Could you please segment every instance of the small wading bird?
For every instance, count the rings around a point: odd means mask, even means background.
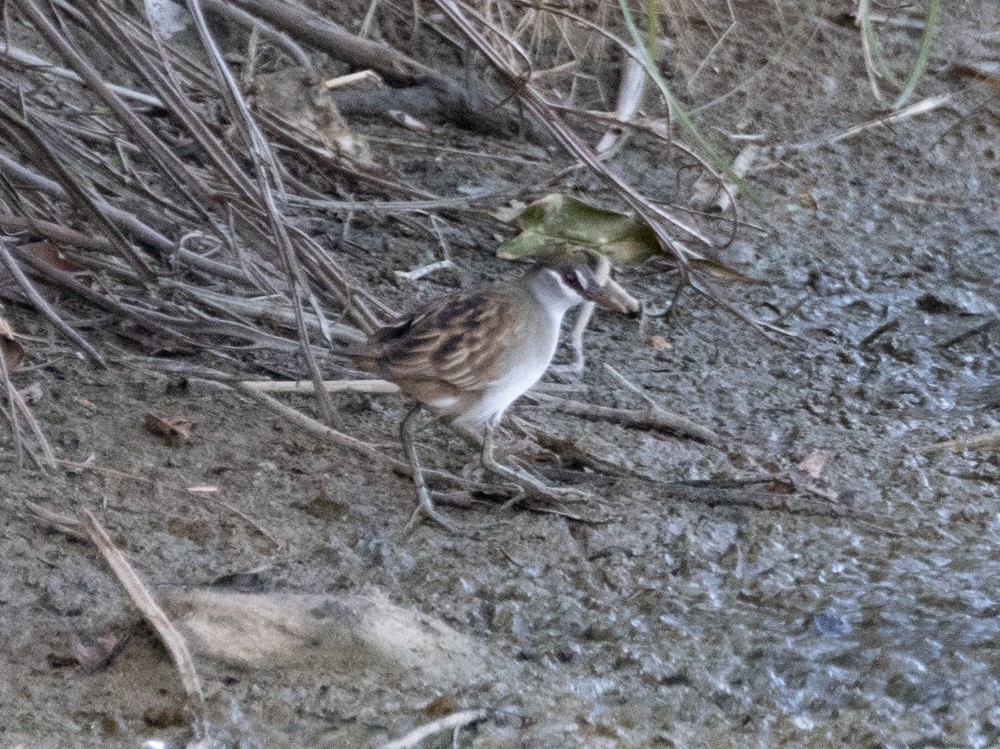
[[[548,486],[529,473],[502,465],[493,458],[494,432],[506,409],[542,377],[554,357],[564,313],[587,301],[635,318],[641,311],[641,304],[610,278],[611,265],[606,257],[590,250],[542,258],[520,278],[503,284],[446,295],[374,332],[366,342],[352,345],[347,352],[360,369],[395,383],[416,402],[403,420],[400,431],[402,444],[412,470],[419,503],[408,528],[418,520],[421,512],[448,528],[451,524],[435,510],[422,474],[414,440],[420,410],[427,408],[446,419],[459,431],[469,434],[483,429],[482,462],[487,470],[517,485],[525,493],[555,498],[580,492]]]

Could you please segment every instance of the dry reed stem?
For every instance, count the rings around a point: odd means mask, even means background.
[[[80,524],[85,534],[98,549],[126,592],[154,630],[168,651],[179,674],[186,693],[199,719],[203,719],[205,706],[203,693],[195,667],[185,641],[156,602],[152,595],[123,555],[114,544],[108,534],[89,510],[83,510]]]
[[[351,391],[369,393],[400,393],[399,385],[383,380],[367,379],[365,380],[339,380],[325,381],[320,383],[327,392]],[[258,393],[312,393],[315,389],[315,383],[308,381],[244,381],[239,384]]]
[[[581,137],[565,124],[545,97],[529,80],[525,70],[518,70],[470,17],[476,18],[478,14],[465,3],[454,0],[434,0],[470,41],[481,51],[491,65],[503,76],[513,92],[529,112],[545,125],[557,142],[571,155],[578,159],[600,178],[653,229],[665,252],[674,255],[685,277],[690,271],[687,255],[665,228],[666,223],[706,246],[713,246],[712,240],[697,228],[654,204],[611,170]],[[488,26],[490,32],[503,36],[494,26]],[[623,43],[623,49],[632,49]]]
[[[56,330],[74,345],[78,347],[93,361],[102,367],[107,367],[106,361],[84,338],[67,324],[37,290],[15,260],[9,250],[7,240],[0,236],[0,261],[15,280],[31,303],[50,321]]]
[[[917,447],[916,451],[922,454],[931,454],[944,451],[961,452],[965,450],[988,450],[993,451],[1000,450],[1000,430],[991,430],[986,432],[965,437]]]
[[[548,396],[539,393],[532,396],[543,402],[544,408],[594,421],[604,421],[636,429],[671,434],[689,438],[702,443],[715,444],[719,443],[719,435],[683,417],[654,406],[643,409],[624,409],[597,405],[579,401]]]
[[[379,464],[390,468],[405,475],[410,475],[410,469],[407,464],[385,455],[379,451],[371,444],[328,427],[305,414],[252,387],[249,383],[240,382],[231,384],[232,388],[269,409],[274,413],[308,431],[330,443],[347,449]],[[219,382],[220,387],[231,387],[225,383]]]
[[[259,392],[244,382],[229,383],[215,381],[220,388],[232,389],[250,398],[283,418],[326,441],[351,451],[388,468],[405,477],[412,477],[412,471],[409,464],[384,455],[371,444],[333,429],[319,422],[298,410],[284,404],[263,392]],[[423,469],[424,477],[441,483],[466,489],[477,488],[476,483],[443,471],[428,469]]]
[[[9,419],[17,451],[19,465],[22,458],[24,448],[21,423],[20,419],[24,419],[34,436],[49,467],[55,467],[56,463],[55,455],[39,423],[30,409],[26,400],[14,385],[12,380],[6,357],[0,353],[0,381],[6,394],[10,408]]]

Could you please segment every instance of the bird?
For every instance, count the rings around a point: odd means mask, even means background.
[[[482,435],[481,461],[485,469],[517,485],[522,492],[554,497],[575,492],[548,486],[530,473],[505,466],[494,458],[494,433],[508,407],[539,381],[549,367],[556,350],[564,315],[568,310],[590,302],[633,318],[641,315],[642,304],[611,278],[611,264],[605,256],[593,250],[541,255],[522,276],[509,281],[443,295],[375,330],[365,341],[350,345],[346,352],[360,370],[392,382],[414,401],[400,425],[400,439],[413,474],[418,502],[408,528],[418,523],[422,514],[451,529],[452,525],[435,509],[423,476],[414,440],[419,416],[426,408],[448,422],[457,432]]]

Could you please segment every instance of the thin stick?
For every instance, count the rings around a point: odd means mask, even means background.
[[[650,407],[659,408],[658,404],[650,396],[629,380],[622,374],[609,364],[605,363],[603,368],[610,374],[621,384],[627,389],[649,405]]]
[[[716,433],[685,418],[665,411],[657,407],[651,407],[644,409],[624,409],[602,406],[584,402],[535,393],[530,396],[540,400],[546,407],[558,412],[596,421],[604,421],[642,430],[661,432],[693,439],[700,442],[711,444],[719,443],[720,439]]]
[[[199,717],[204,713],[204,696],[194,665],[185,641],[156,602],[152,595],[120,551],[113,543],[110,537],[91,512],[85,509],[82,514],[81,526],[91,541],[96,546],[135,605],[143,614],[169,652],[181,678],[186,693],[197,709]]]
[[[373,445],[333,429],[264,393],[256,391],[245,383],[235,383],[231,385],[217,381],[220,388],[231,388],[249,397],[294,424],[334,444],[345,448],[388,467],[404,476],[412,477],[412,472],[408,464],[385,455],[378,451]],[[424,470],[425,477],[432,478],[451,485],[466,488],[475,488],[476,484],[461,477],[437,470]]]
[[[330,90],[363,83],[379,85],[383,84],[381,77],[372,70],[363,70],[329,79],[324,81],[322,85],[325,89]]]
[[[85,541],[89,539],[80,529],[80,521],[72,517],[60,514],[30,501],[24,501],[28,510],[36,516],[36,520],[47,525],[51,528],[76,540]]]
[[[4,57],[27,67],[40,69],[44,73],[83,84],[83,79],[75,72],[63,67],[57,66],[47,60],[27,51],[5,44],[0,51],[0,57]],[[153,107],[162,108],[163,104],[159,99],[144,93],[113,84],[108,84],[109,89],[125,98]]]
[[[14,278],[35,307],[47,318],[60,333],[72,343],[77,346],[93,361],[103,368],[107,366],[105,360],[93,347],[65,322],[37,290],[17,263],[9,251],[6,240],[0,238],[0,261]]]
[[[290,37],[270,24],[223,0],[208,0],[204,3],[209,9],[256,31],[268,39],[276,46],[283,50],[300,66],[311,72],[313,68],[311,61],[303,49]]]
[[[394,274],[399,279],[413,282],[418,280],[423,277],[440,270],[456,270],[456,265],[449,259],[445,259],[415,268],[409,271],[395,271]]]
[[[383,380],[369,379],[367,380],[335,380],[325,381],[321,383],[327,392],[349,391],[371,393],[399,393],[400,389],[396,384]],[[315,384],[311,381],[278,381],[264,380],[262,381],[246,381],[239,383],[243,386],[259,393],[315,393]]]
[[[837,134],[790,146],[788,151],[801,152],[808,151],[835,144],[870,129],[889,125],[895,122],[911,117],[927,113],[941,107],[952,99],[953,93],[949,93],[941,95],[928,97],[903,109],[895,111],[885,116],[856,125]]]
[[[991,430],[986,432],[962,438],[917,447],[916,451],[922,454],[930,454],[947,450],[957,452],[968,450],[1000,450],[1000,430]]]
[[[642,428],[642,424],[648,421],[650,428],[672,432],[711,444],[719,443],[720,439],[717,434],[706,428],[698,425],[686,418],[663,409],[656,401],[609,364],[605,363],[605,369],[624,387],[648,404],[645,412],[620,409],[609,409],[621,413],[624,425]]]
[[[18,411],[26,422],[35,436],[44,457],[50,467],[55,467],[56,463],[55,455],[40,425],[34,416],[24,398],[11,381],[6,362],[0,357],[0,377],[10,403],[12,429],[18,448],[19,461],[22,448],[20,429],[20,424],[17,418]]]
[[[412,731],[401,738],[383,745],[379,749],[413,749],[421,744],[427,738],[443,731],[457,729],[486,719],[491,712],[485,709],[476,709],[457,712],[426,724]]]
[[[468,82],[449,78],[430,67],[401,53],[393,47],[356,36],[327,18],[302,5],[273,0],[229,0],[251,14],[268,22],[302,42],[360,69],[373,69],[391,84],[415,87],[425,83],[434,93],[438,112],[445,118],[477,131],[495,134],[514,129],[516,122],[507,112],[499,108],[486,90],[475,87]]]
[[[245,382],[231,385],[234,389],[266,407],[276,414],[338,446],[348,449],[369,459],[390,467],[401,472],[405,475],[410,475],[409,466],[378,451],[373,445],[333,429],[297,410],[284,404],[272,397],[251,387]],[[230,387],[224,383],[219,382],[220,387]]]

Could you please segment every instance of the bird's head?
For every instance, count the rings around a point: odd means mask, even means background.
[[[641,314],[642,304],[611,278],[611,263],[604,255],[592,250],[582,250],[576,252],[545,256],[540,258],[529,274],[534,281],[533,286],[541,302],[566,309],[576,306],[586,301],[592,301],[601,307],[635,318]]]

